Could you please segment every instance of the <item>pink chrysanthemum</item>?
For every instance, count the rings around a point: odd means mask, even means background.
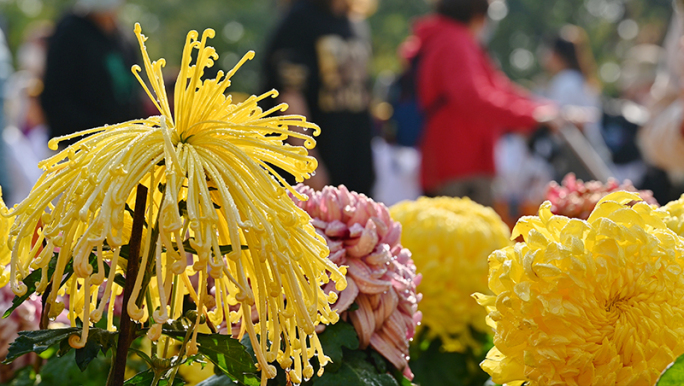
[[[658,205],[651,191],[646,190],[642,191],[638,191],[630,181],[626,179],[621,185],[617,180],[610,178],[606,184],[599,181],[589,181],[585,183],[581,180],[577,180],[574,174],[570,172],[563,180],[560,186],[555,181],[550,183],[548,187],[545,199],[551,202],[552,206],[551,210],[553,214],[561,215],[572,218],[587,219],[600,199],[613,192],[619,191],[638,192],[641,198],[650,205]]]
[[[421,318],[417,305],[421,296],[415,292],[422,276],[417,275],[410,251],[400,246],[401,224],[392,220],[386,206],[358,193],[349,191],[342,185],[338,188],[327,186],[320,193],[300,183],[295,189],[310,198],[306,203],[295,199],[296,204],[308,213],[317,232],[324,237],[330,250],[330,259],[339,266],[348,266],[347,277],[348,287],[339,294],[339,298],[333,306],[344,320],[350,320],[359,336],[361,350],[369,346],[381,354],[411,380],[413,376],[408,365],[409,343]],[[324,287],[325,294],[336,290],[333,285],[329,284]],[[347,310],[355,302],[359,308],[351,312]]]
[[[40,299],[36,296],[32,296],[16,309],[12,313],[8,318],[0,319],[0,360],[4,360],[7,356],[10,344],[18,337],[18,331],[24,331],[39,330],[41,307]],[[12,379],[15,372],[20,369],[30,365],[36,358],[35,354],[28,354],[14,360],[11,364],[5,365],[0,365],[0,382],[7,382]],[[15,295],[9,286],[0,287],[0,310],[3,312],[11,307]]]

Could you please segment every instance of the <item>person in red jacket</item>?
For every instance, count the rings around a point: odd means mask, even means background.
[[[440,0],[437,5],[437,12],[418,21],[415,26],[415,34],[420,41],[417,83],[418,99],[422,109],[427,112],[421,145],[422,156],[421,177],[422,186],[427,195],[461,197],[466,196],[484,205],[493,205],[492,184],[495,173],[494,152],[495,142],[504,129],[530,131],[543,122],[555,120],[558,114],[556,107],[550,104],[536,102],[524,91],[511,83],[505,75],[497,70],[478,42],[478,37],[483,29],[489,4],[487,0]]]

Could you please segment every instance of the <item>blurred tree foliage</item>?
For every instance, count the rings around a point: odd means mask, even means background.
[[[494,0],[489,14],[507,15],[499,23],[489,47],[491,52],[508,75],[515,79],[531,79],[542,71],[540,64],[541,54],[539,48],[565,25],[569,23],[583,27],[588,33],[592,50],[597,62],[600,80],[604,83],[604,91],[611,95],[617,92],[615,82],[619,75],[619,65],[630,48],[637,44],[649,43],[660,44],[669,23],[672,12],[672,0],[554,0],[550,1],[532,0],[509,0],[505,3],[500,0]]]
[[[564,24],[571,23],[584,27],[591,37],[592,47],[609,93],[614,91],[611,80],[615,80],[616,66],[607,63],[619,64],[628,49],[638,43],[660,43],[672,12],[671,0],[505,0],[493,0],[491,13],[496,18],[505,17],[497,23],[490,44],[490,50],[507,74],[515,79],[532,79],[541,72],[538,49],[543,42],[559,30]],[[255,61],[246,65],[234,82],[234,91],[258,92],[259,58],[269,34],[286,9],[285,0],[163,0],[128,0],[121,10],[121,23],[132,31],[132,23],[140,20],[145,34],[155,37],[147,42],[151,58],[165,56],[170,69],[178,63],[185,35],[191,29],[202,30],[209,27],[215,29],[217,36],[212,42],[221,56],[217,68],[228,69],[248,50],[253,49],[258,52]],[[401,69],[396,54],[398,45],[409,34],[413,19],[430,11],[429,0],[379,0],[378,9],[369,19],[374,35],[373,41],[375,55],[373,69],[375,76],[385,70],[396,72]],[[73,4],[74,0],[0,0],[0,24],[7,33],[11,49],[14,53],[21,42],[25,29],[35,20],[55,20]]]
[[[121,25],[132,34],[134,22],[140,22],[144,34],[152,38],[146,43],[151,59],[165,57],[167,64],[167,69],[169,74],[179,66],[181,53],[187,32],[193,29],[201,31],[207,28],[213,28],[217,34],[210,44],[216,48],[220,57],[215,69],[230,69],[248,50],[255,50],[257,55],[254,61],[245,65],[234,79],[232,91],[258,92],[259,62],[259,52],[263,50],[268,35],[284,10],[284,6],[275,0],[258,0],[254,1],[236,0],[129,0],[121,7],[120,14]],[[56,20],[74,4],[75,0],[0,0],[0,17],[7,33],[11,51],[15,53],[23,38],[24,32],[34,20]]]

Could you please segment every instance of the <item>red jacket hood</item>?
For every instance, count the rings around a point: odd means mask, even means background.
[[[414,34],[419,40],[421,44],[425,44],[431,40],[443,36],[444,32],[450,30],[464,33],[468,32],[467,26],[462,23],[441,15],[434,14],[422,18],[416,21],[413,26]]]

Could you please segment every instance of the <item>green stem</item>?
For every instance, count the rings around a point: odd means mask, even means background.
[[[147,304],[148,316],[150,324],[149,323],[150,328],[154,323],[152,304],[152,300],[151,295],[149,289],[149,285],[145,291],[145,297]],[[151,353],[150,358],[157,358],[157,341],[151,341]],[[156,375],[156,370],[155,373]]]
[[[171,375],[169,379],[168,385],[173,385],[173,382],[182,362],[183,356],[185,355],[185,351],[191,335],[194,329],[196,324],[196,320],[193,321],[190,327],[187,331],[184,339],[178,354],[176,362],[172,364],[173,368]]]
[[[165,372],[166,371],[158,370],[160,369],[155,369],[154,371],[155,375],[153,380],[151,384],[151,386],[157,386],[162,377]]]
[[[178,275],[174,275],[173,279],[172,288],[171,301],[170,314],[172,318],[175,313],[175,308],[176,304],[175,303],[177,293],[178,279],[179,281]],[[165,340],[163,354],[163,358],[166,358],[168,354],[169,344],[169,340],[172,338],[166,337]]]

